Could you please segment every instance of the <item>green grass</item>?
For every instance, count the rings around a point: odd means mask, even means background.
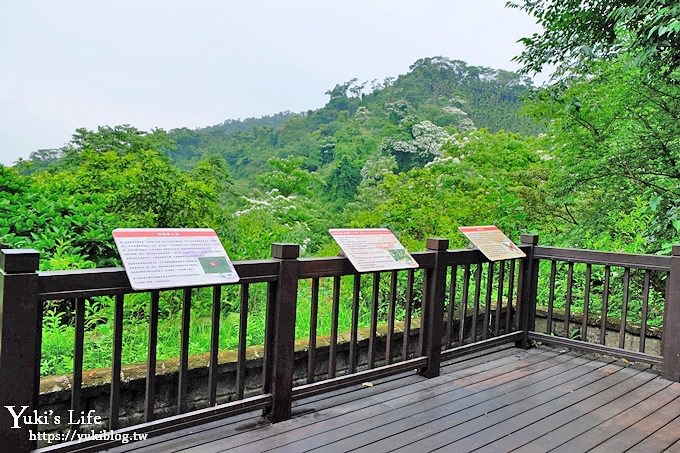
[[[73,323],[73,308],[62,301],[50,304],[44,313],[42,344],[41,376],[72,373],[75,330]],[[97,297],[87,302],[83,369],[110,368],[112,363],[114,299],[110,297]],[[149,294],[133,294],[125,296],[124,309],[122,364],[144,363],[147,359]],[[163,291],[159,301],[157,360],[161,360],[179,357],[181,332],[181,291]],[[192,304],[189,341],[189,354],[194,355],[210,352],[212,296],[210,289],[194,289],[192,295]],[[233,350],[238,347],[240,298],[237,287],[225,287],[222,292],[219,343],[220,350]],[[251,284],[250,290],[247,331],[247,346],[264,344],[266,309],[266,284]],[[309,281],[300,281],[296,315],[296,339],[304,339],[309,337],[311,314],[311,289]],[[317,336],[330,335],[332,319],[332,279],[321,279],[319,297],[317,324]],[[341,287],[338,317],[338,332],[351,331],[353,277],[341,278]],[[371,278],[362,279],[358,327],[369,327],[370,321]],[[379,319],[384,322],[387,318],[388,277],[381,280]],[[400,277],[399,282],[400,294],[395,315],[396,320],[403,320],[405,313],[402,307],[405,279]],[[415,311],[412,317],[416,318],[419,312]]]

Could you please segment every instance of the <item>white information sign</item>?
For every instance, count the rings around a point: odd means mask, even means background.
[[[382,228],[374,229],[330,229],[329,232],[358,272],[365,272],[417,268],[418,264],[397,239],[390,230]]]
[[[141,290],[229,283],[237,282],[239,278],[216,233],[211,229],[131,229],[114,229],[113,236],[131,285],[136,290]]]
[[[526,257],[525,253],[521,250],[495,226],[475,226],[471,227],[459,227],[459,230],[491,261],[503,260]]]

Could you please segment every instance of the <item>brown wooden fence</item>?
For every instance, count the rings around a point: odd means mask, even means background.
[[[114,296],[113,346],[108,429],[120,433],[147,432],[153,435],[260,408],[273,423],[291,418],[291,401],[415,368],[424,377],[438,376],[441,360],[510,342],[526,348],[536,341],[612,355],[662,366],[663,377],[680,382],[680,265],[680,247],[674,247],[672,256],[638,255],[555,248],[538,246],[538,236],[523,235],[520,247],[527,255],[525,259],[491,263],[477,250],[448,250],[447,239],[428,239],[426,251],[413,254],[420,269],[364,274],[358,274],[346,258],[299,258],[299,247],[294,244],[273,244],[271,260],[235,262],[239,276],[239,342],[237,356],[236,399],[219,405],[216,397],[220,316],[223,286],[212,286],[211,344],[207,387],[208,407],[187,411],[187,392],[192,288],[182,288],[182,314],[176,415],[155,419],[156,362],[160,291],[149,291],[148,347],[144,423],[121,427],[119,423],[124,296],[133,292],[123,268],[46,272],[39,272],[39,253],[33,250],[1,250],[0,256],[0,406],[27,406],[26,414],[38,411],[43,307],[46,301],[69,301],[74,310],[75,328],[71,407],[76,413],[81,409],[86,300],[98,296]],[[260,394],[245,396],[246,334],[252,286],[266,286],[264,370]],[[307,382],[296,386],[293,379],[296,307],[300,296],[299,282],[309,280],[311,291]],[[319,289],[321,281],[332,281],[331,333],[327,376],[315,382]],[[14,421],[7,409],[0,414],[0,436],[7,451],[27,451],[36,446],[29,436],[30,425],[12,428]],[[340,374],[335,362],[339,340],[338,309],[341,300],[351,300],[352,313],[348,365]],[[662,355],[645,352],[651,296],[662,301],[664,326]],[[371,313],[367,360],[360,363],[358,316],[362,302]],[[43,450],[47,451],[97,451],[117,442],[83,441],[78,443],[66,440]],[[622,315],[618,326],[619,344],[608,346],[603,339],[614,307]],[[634,323],[641,339],[637,350],[626,350],[624,340]],[[377,360],[378,324],[386,323],[384,359]],[[542,333],[536,330],[537,306],[547,308],[547,328]],[[395,310],[398,303],[404,314],[400,324],[402,345],[395,342]],[[353,279],[351,295],[341,294],[341,278]],[[600,341],[589,341],[587,330],[600,326]],[[409,350],[409,339],[416,328],[419,341],[417,351]],[[579,314],[574,312],[576,298],[583,308]],[[563,309],[555,310],[557,298],[564,301]],[[572,334],[571,325],[580,329],[578,338]],[[365,298],[361,289],[368,286],[371,294]],[[559,319],[562,329],[553,329]],[[380,289],[389,288],[385,296]]]

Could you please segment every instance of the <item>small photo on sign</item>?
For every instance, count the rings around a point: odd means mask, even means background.
[[[203,269],[206,274],[231,274],[231,269],[227,260],[223,257],[199,257],[198,259]]]
[[[407,252],[406,249],[400,248],[393,248],[388,250],[390,254],[394,259],[397,262],[407,263],[411,264],[413,261],[412,259]]]

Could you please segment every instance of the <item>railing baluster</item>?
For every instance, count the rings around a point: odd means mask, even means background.
[[[515,317],[514,322],[516,331],[522,330],[520,326],[522,316],[523,304],[522,295],[524,294],[523,290],[524,280],[523,276],[525,272],[526,264],[526,258],[519,261],[519,268],[517,274],[517,292]]]
[[[109,417],[109,430],[114,430],[118,428],[119,424],[119,403],[120,389],[121,369],[122,347],[123,313],[124,295],[116,295],[115,299],[113,329],[112,366],[110,394]]]
[[[404,323],[402,347],[402,360],[408,360],[408,349],[411,327],[412,305],[414,278],[414,270],[410,268],[407,272],[406,304],[406,310]]]
[[[508,300],[506,320],[506,333],[509,333],[511,330],[513,317],[517,319],[517,316],[513,314],[513,299],[514,295],[515,273],[515,266],[516,260],[514,259],[510,261],[509,269],[508,288]]]
[[[178,380],[177,414],[181,414],[187,411],[187,404],[186,399],[188,384],[188,369],[189,347],[190,321],[191,306],[192,292],[192,288],[185,288],[183,291],[182,314],[181,334],[180,357],[180,362]]]
[[[565,304],[564,334],[564,337],[570,338],[570,313],[572,300],[573,278],[573,273],[574,263],[569,261],[568,265],[567,286]]]
[[[581,341],[587,341],[588,316],[589,308],[589,304],[591,284],[591,276],[592,268],[591,264],[587,264],[586,268],[585,285],[584,292],[583,309],[581,331]]]
[[[380,276],[380,272],[373,272],[373,283],[372,290],[370,331],[368,355],[368,368],[370,369],[374,368],[376,348],[376,337],[378,313],[378,305]]]
[[[266,325],[265,329],[264,346],[265,355],[263,364],[262,383],[263,393],[267,394],[272,392],[272,383],[274,347],[272,340],[274,334],[275,320],[274,307],[276,295],[276,284],[273,282],[267,282],[267,300],[265,312],[265,321]],[[265,410],[263,413],[268,416],[269,411]]]
[[[494,336],[500,336],[500,329],[502,309],[503,295],[504,282],[505,276],[505,261],[500,261],[500,266],[499,270],[497,291],[496,308],[495,315],[494,332]]]
[[[307,373],[307,383],[313,383],[314,381],[316,370],[316,346],[317,334],[318,312],[319,284],[319,278],[312,278],[311,295],[310,319],[309,334],[308,360]]]
[[[611,270],[609,265],[605,265],[604,276],[603,293],[602,308],[601,320],[600,333],[600,344],[605,345],[606,343],[606,334],[608,314],[608,305],[610,286],[610,276]]]
[[[552,334],[553,315],[554,305],[555,288],[556,276],[556,270],[557,264],[555,260],[551,260],[551,266],[549,286],[548,309],[547,315],[547,319],[546,334]]]
[[[329,352],[328,375],[329,378],[333,378],[336,376],[337,362],[336,364],[339,315],[340,285],[340,277],[337,276],[333,278],[332,312],[331,323],[331,334]]]
[[[144,418],[146,423],[154,419],[154,412],[155,390],[157,343],[158,317],[159,291],[155,290],[151,292],[150,299],[148,337],[149,338],[147,360],[147,370],[145,392],[145,413]]]
[[[352,306],[352,320],[349,356],[349,374],[357,372],[358,358],[358,334],[359,312],[361,281],[361,274],[355,274],[354,277],[353,291]]]
[[[645,353],[646,333],[647,327],[648,305],[649,292],[650,280],[650,271],[646,270],[644,274],[642,301],[641,323],[640,328],[640,341],[639,352]]]
[[[386,349],[385,356],[387,365],[392,364],[392,356],[393,338],[395,318],[395,314],[397,290],[397,271],[391,271],[390,291],[389,302],[390,302],[388,316],[388,329],[386,341]]]
[[[220,326],[221,304],[221,286],[217,285],[213,287],[212,299],[210,355],[208,383],[209,395],[208,401],[210,406],[215,406],[217,403],[217,391],[218,366],[219,338]]]
[[[75,330],[74,347],[73,370],[73,375],[71,393],[71,412],[77,416],[80,414],[81,406],[82,376],[83,367],[84,345],[85,315],[85,299],[79,298],[73,301],[75,312]]]
[[[453,265],[451,269],[451,273],[449,289],[449,296],[448,313],[446,326],[446,330],[444,342],[446,348],[450,347],[452,342],[451,338],[452,334],[455,306],[456,285],[457,273],[457,266]]]
[[[420,306],[421,310],[420,317],[420,327],[418,337],[418,345],[417,350],[421,352],[422,348],[424,339],[423,333],[424,331],[423,327],[425,322],[424,314],[425,315],[425,308],[426,301],[427,287],[425,275],[425,271],[421,272],[422,280],[422,297]]]
[[[477,326],[479,314],[481,291],[481,289],[482,263],[476,265],[475,276],[474,306],[473,310],[471,332],[471,339],[472,343],[477,342]]]
[[[240,399],[244,398],[246,374],[246,360],[247,334],[249,302],[250,297],[249,284],[241,284],[240,291],[239,329],[238,351],[236,380],[237,398]]]
[[[459,345],[461,346],[465,344],[465,325],[467,314],[467,309],[469,294],[469,288],[471,272],[470,268],[470,264],[464,264],[463,288],[460,313],[459,332]]]
[[[483,340],[487,339],[490,328],[490,320],[491,302],[493,285],[494,263],[490,261],[487,265],[487,281],[485,299],[484,326],[482,332],[482,338]]]
[[[624,268],[623,285],[623,293],[621,310],[621,314],[619,334],[619,348],[623,349],[625,345],[625,334],[627,319],[628,302],[629,292],[630,268]]]

